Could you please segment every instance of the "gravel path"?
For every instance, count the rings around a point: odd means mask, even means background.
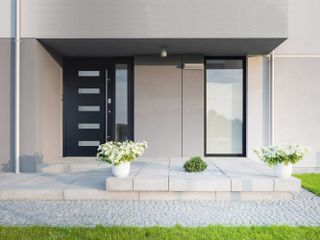
[[[275,224],[298,225],[307,225],[311,226],[320,225],[320,198],[309,192],[303,190],[299,193],[295,194],[291,200],[283,201],[247,201],[243,202],[237,201],[142,201],[31,201],[0,201],[0,225],[30,225],[34,224],[47,225],[73,225],[93,226],[97,224],[110,225],[123,225],[150,226],[154,225],[171,226],[177,224],[188,226],[205,226],[209,224],[240,225],[270,225]]]

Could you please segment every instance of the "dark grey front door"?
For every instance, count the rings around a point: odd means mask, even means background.
[[[94,156],[99,145],[107,141],[121,141],[133,138],[132,125],[132,105],[130,104],[132,95],[132,66],[129,61],[115,60],[108,58],[65,58],[63,64],[64,71],[63,76],[64,80],[63,89],[63,109],[64,133],[63,156]],[[122,122],[117,124],[117,111],[121,116]],[[126,102],[125,106],[117,106],[122,102]],[[125,101],[120,97],[125,96]],[[120,102],[116,105],[116,99]],[[125,80],[127,84],[122,84]],[[122,70],[126,67],[126,71]]]

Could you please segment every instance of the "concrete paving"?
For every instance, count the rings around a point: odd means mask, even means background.
[[[77,171],[65,173],[57,173],[54,169],[53,174],[45,173],[16,174],[10,173],[0,174],[0,200],[125,200],[217,200],[221,201],[230,200],[268,200],[287,199],[292,197],[292,192],[300,191],[300,180],[295,178],[279,179],[272,176],[272,171],[269,167],[246,158],[228,159],[206,158],[208,169],[201,173],[187,173],[183,171],[184,158],[162,158],[160,159],[142,159],[135,161],[132,165],[130,175],[125,178],[116,178],[112,176],[111,169],[109,165],[100,165],[95,169],[83,171],[89,163],[85,161],[79,163],[78,167],[72,159],[67,163],[68,167]]]
[[[146,191],[159,192],[163,191],[178,192],[240,192],[248,196],[254,194],[248,194],[245,192],[258,192],[260,197],[263,191],[267,193],[282,192],[292,192],[299,191],[301,186],[300,180],[292,177],[288,179],[280,179],[273,176],[273,172],[271,168],[261,163],[255,162],[246,158],[220,159],[214,158],[204,158],[208,164],[208,168],[203,173],[187,173],[183,172],[183,165],[186,159],[180,158],[170,158],[158,160],[150,159],[140,166],[140,170],[135,172],[127,178],[120,179],[112,176],[107,178],[107,189],[110,191],[138,191],[142,192]],[[133,163],[133,166],[137,166],[138,163]],[[240,196],[242,194],[232,194]],[[143,193],[145,197],[148,194]],[[227,194],[219,194],[222,196]]]
[[[309,192],[302,190],[301,192],[293,194],[293,199],[282,201],[181,201],[11,201],[0,201],[0,225],[51,225],[74,226],[94,226],[97,224],[112,226],[113,225],[136,226],[152,226],[156,225],[167,226],[172,226],[178,224],[186,226],[206,226],[210,224],[237,225],[275,225],[275,224],[299,226],[320,226],[320,198]]]

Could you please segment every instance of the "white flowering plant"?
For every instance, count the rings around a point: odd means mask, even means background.
[[[97,152],[97,160],[102,162],[106,162],[113,165],[117,166],[124,162],[130,162],[134,160],[135,158],[139,157],[143,154],[145,149],[147,148],[147,144],[145,141],[138,143],[132,142],[134,141],[114,142],[110,141],[99,146]]]
[[[253,150],[261,160],[271,166],[277,165],[279,163],[283,163],[286,165],[290,164],[288,163],[294,164],[301,160],[311,149],[307,147],[298,144],[298,145],[276,146],[269,146],[256,149]]]

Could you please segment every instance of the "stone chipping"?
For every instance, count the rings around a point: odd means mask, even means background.
[[[172,226],[178,224],[185,226],[206,226],[210,224],[235,225],[265,225],[320,226],[320,198],[305,190],[300,191],[302,192],[297,193],[289,200],[265,201],[12,201],[0,201],[0,225],[30,225],[77,226],[94,226],[98,224],[109,226],[117,225],[128,226],[152,226],[156,225],[165,226]]]

